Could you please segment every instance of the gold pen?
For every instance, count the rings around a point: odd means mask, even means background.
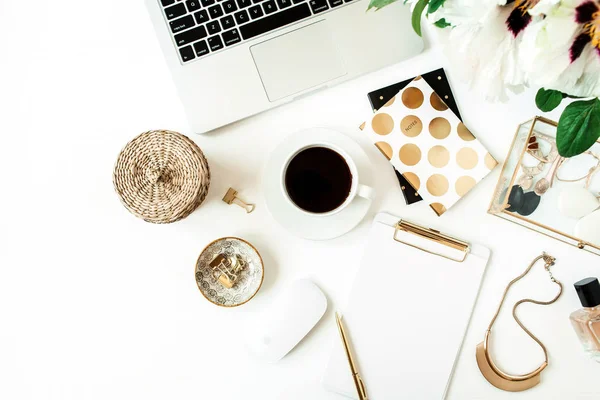
[[[343,343],[350,367],[355,385],[358,393],[359,400],[368,400],[365,386],[356,367],[345,332],[344,327],[342,322],[342,318],[338,312],[336,312],[336,320],[340,335]]]

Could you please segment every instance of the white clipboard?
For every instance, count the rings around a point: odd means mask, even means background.
[[[374,220],[362,261],[347,306],[342,311],[346,329],[356,362],[370,400],[406,399],[437,400],[444,398],[468,327],[490,254],[490,250],[478,244],[465,242],[385,213],[379,213]],[[323,384],[327,389],[354,399],[358,399],[348,363],[340,338],[337,334],[333,342],[332,354],[323,379]]]

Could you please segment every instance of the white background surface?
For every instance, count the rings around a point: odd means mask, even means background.
[[[422,56],[222,129],[210,136],[191,136],[142,1],[63,1],[59,2],[0,0],[0,120],[2,124],[0,295],[0,399],[339,399],[319,385],[333,339],[338,340],[332,310],[344,307],[371,218],[378,210],[386,210],[491,247],[493,255],[448,397],[455,399],[598,399],[600,366],[585,357],[568,322],[568,314],[580,306],[571,284],[584,277],[600,275],[599,258],[486,214],[499,169],[440,219],[423,204],[406,208],[392,171],[376,149],[356,135],[372,159],[379,196],[367,219],[356,229],[342,238],[326,242],[309,242],[293,236],[276,224],[266,209],[260,186],[261,169],[270,152],[285,135],[304,128],[321,125],[352,131],[369,112],[367,91],[447,64],[442,54],[431,47]],[[206,204],[184,221],[169,226],[154,226],[132,217],[121,205],[112,189],[111,174],[116,155],[128,140],[147,129],[170,128],[190,135],[206,153],[214,175]],[[542,384],[526,393],[510,394],[491,387],[477,371],[474,354],[507,282],[544,249],[559,258],[554,275],[565,283],[565,294],[553,307],[524,306],[519,314],[550,350],[550,365],[542,375]],[[264,309],[293,279],[310,277],[325,291],[331,304],[326,316],[305,341],[277,365],[263,365],[248,357],[240,345],[244,319]],[[239,309],[222,309],[207,302],[196,289],[193,271],[196,257],[208,242],[225,235],[240,235],[256,245],[266,261],[265,283],[256,298]],[[488,104],[453,77],[452,68],[447,68],[465,122],[499,160],[506,156],[516,125],[536,114],[531,90],[505,105]],[[516,325],[505,310],[495,329],[494,353],[500,365],[512,373],[524,373],[542,362],[542,352]],[[521,297],[550,298],[555,291],[540,265],[510,296],[508,305]],[[229,186],[237,188],[244,199],[257,202],[257,210],[250,216],[219,201]],[[436,314],[446,312],[442,298],[437,309],[422,310],[431,315],[433,329],[443,336],[445,327],[435,325]],[[397,304],[395,313],[420,304],[417,297],[412,304]],[[408,321],[397,329],[422,329]],[[398,361],[398,367],[410,375],[410,366]],[[423,354],[437,351],[434,342]]]

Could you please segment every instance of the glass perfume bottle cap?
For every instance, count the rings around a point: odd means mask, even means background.
[[[582,306],[588,308],[592,308],[600,305],[600,283],[597,278],[590,277],[579,281],[574,284],[574,286],[580,299]]]

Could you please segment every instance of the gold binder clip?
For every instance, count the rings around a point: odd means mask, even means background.
[[[237,197],[238,192],[234,189],[233,188],[229,188],[222,200],[226,203],[230,205],[234,203],[245,209],[247,213],[250,213],[254,211],[255,207],[255,205],[246,203]]]
[[[422,227],[418,225],[402,220],[397,223],[394,235],[394,240],[401,243],[420,250],[457,262],[464,262],[470,250],[470,245],[467,243],[443,234],[436,230]],[[403,241],[398,238],[398,231],[409,233],[422,238],[463,252],[463,258],[457,258],[449,257],[443,254],[437,253],[424,248]]]
[[[242,270],[246,267],[246,263],[239,255],[229,256],[223,254],[219,254],[213,259],[209,265],[213,270],[213,275],[217,281],[226,288],[232,288],[238,279]]]

